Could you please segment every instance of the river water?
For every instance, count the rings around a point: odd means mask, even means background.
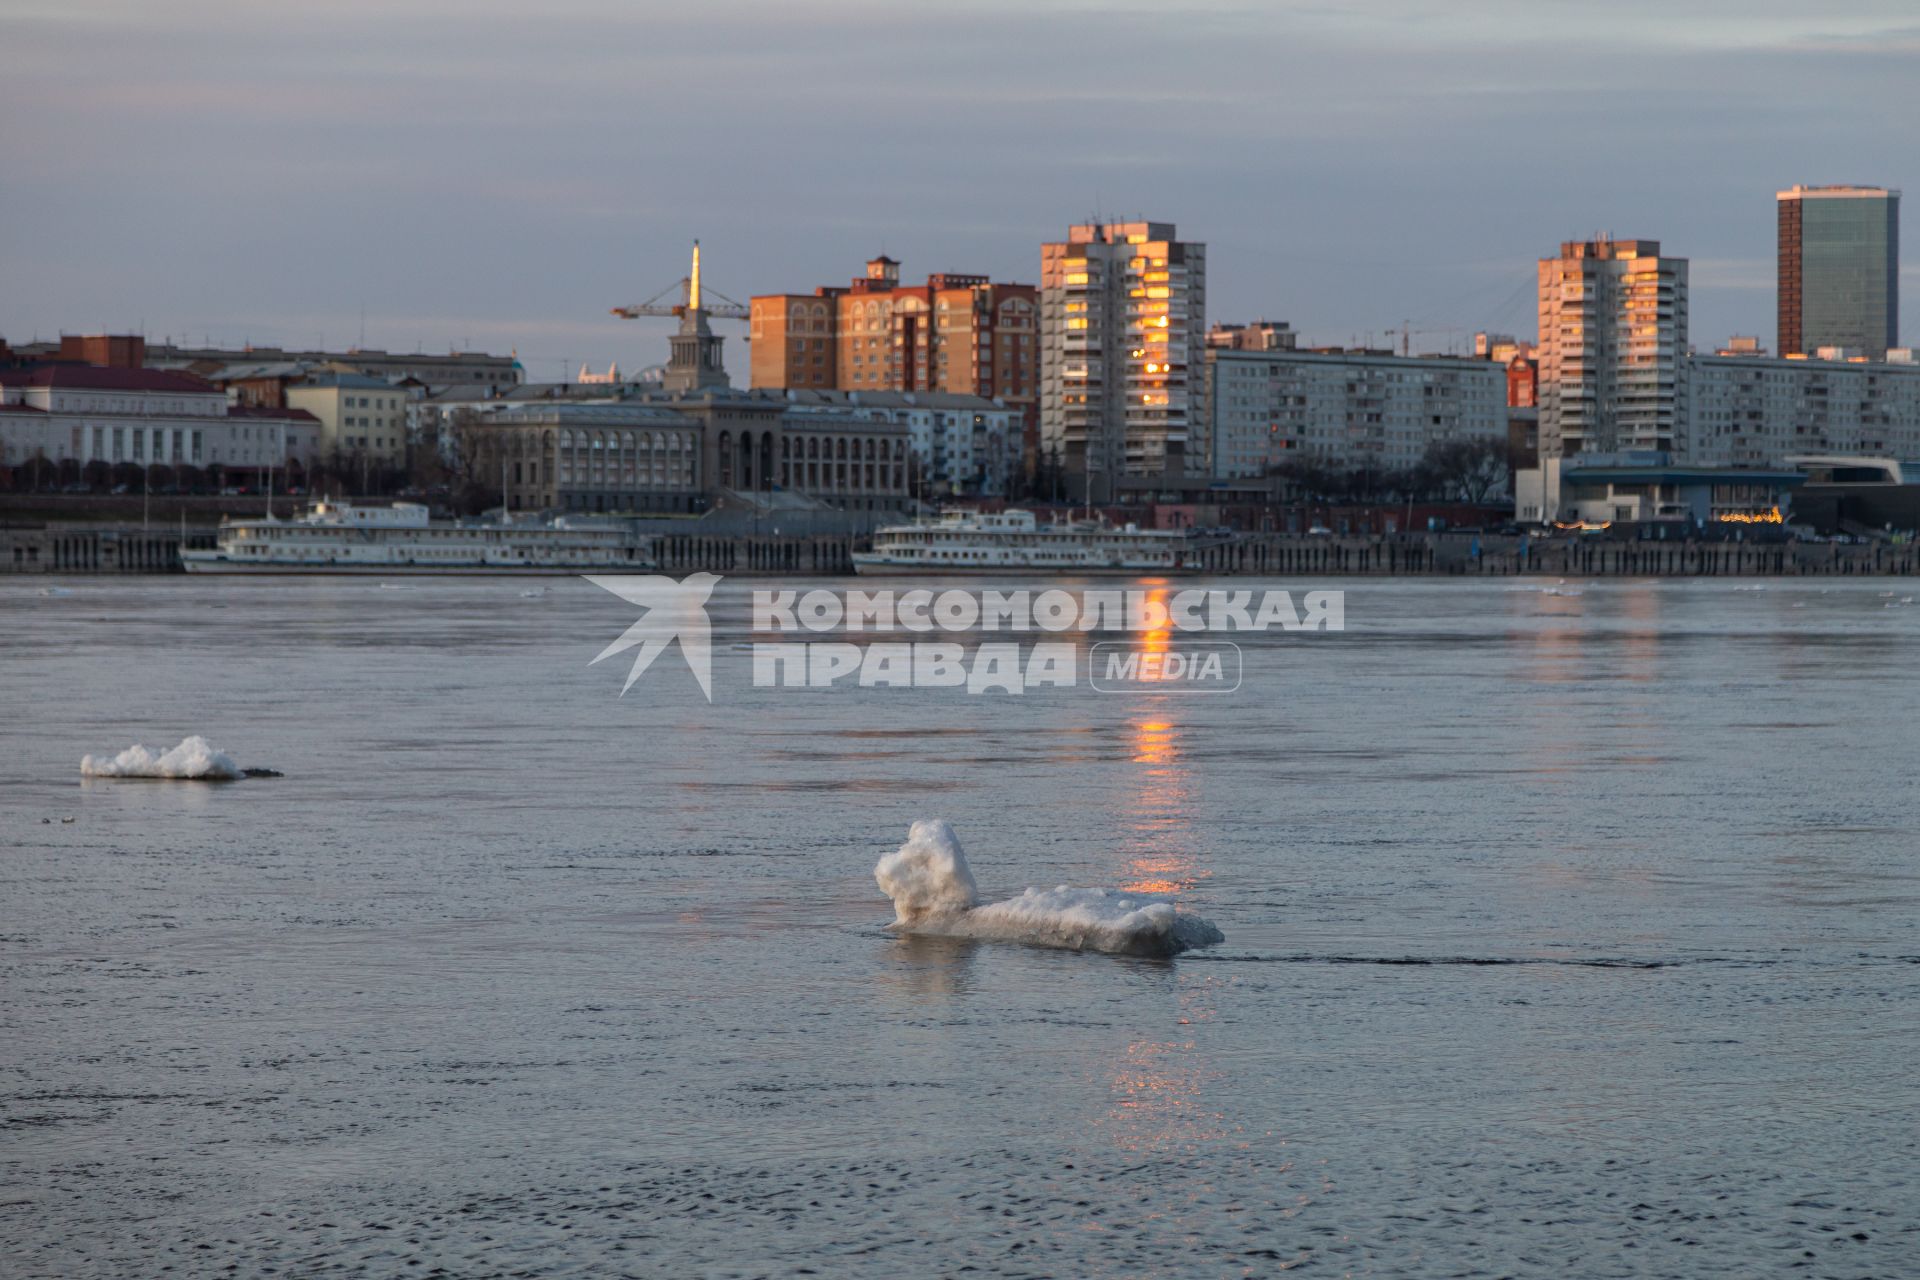
[[[673,652],[619,698],[627,660],[587,665],[636,611],[584,582],[508,580],[0,579],[0,1272],[9,1277],[324,1274],[595,1276],[1273,1275],[1894,1276],[1919,1257],[1920,825],[1915,802],[1920,620],[1910,581],[1543,583],[1355,580],[1345,586],[1347,631],[1248,636],[1236,693],[752,688],[744,584],[719,586],[712,705]],[[951,820],[989,897],[1057,883],[1171,893],[1221,926],[1227,943],[1168,962],[890,935],[872,864],[926,816]],[[79,757],[193,734],[286,776],[232,785],[80,780]]]

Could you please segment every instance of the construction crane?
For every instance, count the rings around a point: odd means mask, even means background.
[[[1402,324],[1396,328],[1390,328],[1386,332],[1389,337],[1397,332],[1400,338],[1401,355],[1404,357],[1410,355],[1410,340],[1412,336],[1421,335],[1445,334],[1450,336],[1464,331],[1458,326],[1437,328],[1414,328],[1409,320],[1403,320]]]
[[[690,275],[668,287],[640,304],[613,308],[610,314],[623,318],[660,317],[684,317],[690,313],[703,313],[707,316],[727,319],[746,320],[751,316],[749,308],[712,289],[702,289],[699,242],[695,240]],[[666,302],[662,300],[677,292],[681,299],[677,302]]]

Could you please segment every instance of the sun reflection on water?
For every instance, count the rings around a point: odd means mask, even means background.
[[[1240,1130],[1216,1104],[1217,1083],[1225,1077],[1186,1029],[1212,1021],[1215,1013],[1215,980],[1180,985],[1177,995],[1179,1038],[1144,1037],[1130,1041],[1108,1072],[1109,1107],[1101,1125],[1118,1148],[1129,1151],[1180,1152],[1235,1138]]]
[[[1182,759],[1181,731],[1172,718],[1158,713],[1134,721],[1129,727],[1130,762],[1140,767],[1128,794],[1126,809],[1126,865],[1122,887],[1129,892],[1149,894],[1177,894],[1189,889],[1206,874],[1199,866],[1192,850],[1191,779]]]

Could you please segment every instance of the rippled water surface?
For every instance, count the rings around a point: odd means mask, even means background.
[[[624,661],[586,665],[635,611],[578,580],[528,599],[525,581],[72,580],[64,597],[17,578],[0,587],[0,1275],[24,1277],[233,1273],[584,1276],[1275,1275],[1891,1276],[1919,1255],[1920,829],[1920,613],[1909,582],[1840,581],[1569,584],[1556,595],[1500,582],[1348,582],[1346,633],[1261,637],[1235,695],[1046,690],[1018,698],[893,689],[750,689],[742,585],[721,585],[713,705],[673,654],[619,699]],[[890,936],[870,868],[921,815],[951,819],[989,896],[1062,883],[1176,893],[1223,928],[1227,945],[1168,963]],[[286,776],[229,785],[80,781],[79,757],[196,734]]]

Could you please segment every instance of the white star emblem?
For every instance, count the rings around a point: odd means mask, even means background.
[[[704,607],[720,576],[698,571],[679,581],[656,575],[584,575],[588,581],[647,611],[590,662],[589,666],[638,645],[639,650],[621,691],[623,696],[671,642],[678,640],[682,653],[707,699],[711,703],[711,626]]]

